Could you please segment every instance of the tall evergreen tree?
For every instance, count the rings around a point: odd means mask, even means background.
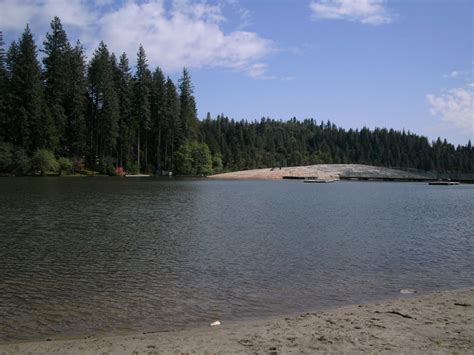
[[[182,131],[180,121],[180,110],[179,97],[177,93],[176,87],[172,80],[168,76],[166,83],[166,93],[164,115],[164,119],[169,126],[169,133],[165,136],[164,161],[166,170],[174,170],[174,163],[173,159],[175,150],[177,152],[178,145],[182,140]]]
[[[10,48],[8,58],[11,70],[10,74],[8,112],[11,122],[10,131],[12,143],[23,148],[27,151],[31,152],[39,148],[50,147],[57,138],[53,123],[50,121],[44,101],[40,67],[37,57],[37,48],[32,34],[28,25],[27,25],[18,43],[13,42]]]
[[[6,59],[6,55],[4,47],[5,43],[3,39],[3,33],[4,32],[0,31],[0,143],[4,141],[6,137],[6,106],[7,84],[7,80]]]
[[[69,58],[71,51],[71,47],[66,34],[58,17],[55,17],[51,22],[51,33],[46,33],[46,40],[43,42],[45,55],[43,59],[44,68],[45,98],[55,124],[59,142],[58,152],[62,154],[68,154],[68,150],[66,133],[67,119],[65,109],[65,103],[67,96],[66,91],[69,85],[70,76],[69,73]]]
[[[15,142],[16,136],[14,124],[15,122],[14,118],[15,112],[15,101],[17,100],[12,79],[13,74],[18,60],[19,54],[19,49],[17,41],[13,41],[10,45],[6,54],[5,64],[6,70],[5,72],[6,76],[5,84],[6,86],[6,91],[4,101],[3,127],[4,137],[6,141],[13,143]]]
[[[134,139],[131,129],[132,125],[132,111],[131,107],[132,97],[132,77],[128,59],[125,53],[122,53],[119,60],[118,69],[116,73],[116,84],[119,101],[120,114],[119,125],[118,151],[119,155],[119,165],[124,166],[125,162],[130,162],[135,159],[132,155],[133,148],[132,143]]]
[[[151,128],[150,90],[151,80],[151,75],[148,66],[145,51],[142,45],[140,45],[137,55],[136,73],[134,83],[134,117],[137,140],[137,162],[140,170],[141,164],[140,156],[141,144],[141,136],[144,135],[145,145],[144,149],[145,155],[145,171],[147,168],[148,134]]]
[[[164,74],[158,66],[153,74],[151,96],[151,122],[153,138],[153,144],[155,148],[154,155],[155,153],[155,159],[156,169],[162,169],[162,150],[163,136],[169,134],[170,126],[165,116],[166,94],[166,80]]]
[[[185,67],[183,70],[182,76],[179,80],[180,106],[180,121],[182,126],[183,136],[185,140],[193,141],[197,139],[197,135],[198,125],[196,104],[194,96],[193,97],[194,90],[188,70]],[[179,142],[180,145],[184,142]]]
[[[85,118],[87,90],[86,71],[85,56],[83,47],[78,40],[76,46],[68,51],[66,56],[68,64],[67,77],[67,86],[65,87],[64,110],[66,114],[67,120],[65,128],[65,134],[64,145],[66,149],[65,153],[73,157],[82,158],[86,151],[87,138],[86,129],[86,118]]]
[[[110,169],[111,165],[109,160],[115,153],[118,134],[119,106],[118,98],[114,81],[114,72],[111,58],[106,45],[102,41],[94,53],[88,68],[89,94],[91,108],[89,126],[92,151],[90,155],[91,160],[96,163],[99,162],[102,169]]]

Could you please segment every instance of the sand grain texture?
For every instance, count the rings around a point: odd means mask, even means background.
[[[206,327],[169,332],[162,332],[122,336],[92,337],[86,339],[49,341],[0,345],[0,354],[172,354],[310,354],[327,352],[414,353],[445,353],[472,354],[474,350],[474,289],[444,292],[421,296],[401,296],[396,300],[364,305],[357,305],[331,310],[307,313],[277,319],[240,322],[228,325],[223,319],[223,325],[216,327]]]

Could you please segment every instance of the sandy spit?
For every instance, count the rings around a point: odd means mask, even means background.
[[[247,179],[264,180],[271,180],[280,179],[284,176],[315,177],[321,179],[337,179],[341,176],[359,176],[371,178],[424,178],[424,176],[400,170],[357,164],[319,164],[306,166],[274,168],[247,170],[213,175],[207,177],[213,179],[232,179],[243,180]]]
[[[474,352],[474,288],[423,295],[402,295],[395,300],[363,305],[355,305],[337,309],[307,313],[268,320],[250,321],[228,324],[223,320],[220,326],[199,328],[168,332],[144,333],[124,336],[88,337],[83,339],[48,341],[0,345],[0,354],[180,354],[310,354],[327,352],[332,353],[447,353],[468,354]]]

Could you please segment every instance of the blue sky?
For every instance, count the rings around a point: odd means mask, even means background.
[[[434,139],[439,136],[457,144],[464,144],[474,136],[473,100],[473,2],[469,0],[233,0],[196,1],[176,0],[118,1],[108,0],[86,1],[53,1],[0,0],[0,27],[4,32],[7,43],[18,36],[28,21],[40,46],[52,16],[59,15],[71,40],[81,39],[89,55],[102,38],[117,54],[125,50],[133,63],[139,43],[143,43],[152,67],[159,65],[173,78],[177,78],[182,67],[189,66],[193,79],[200,117],[204,117],[208,111],[214,116],[220,112],[237,119],[260,119],[263,115],[280,119],[313,117],[318,120],[329,120],[344,128],[385,127],[408,130]]]

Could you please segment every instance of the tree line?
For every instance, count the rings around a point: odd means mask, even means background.
[[[157,170],[176,171],[183,173],[206,173],[211,161],[209,148],[197,143],[199,126],[192,82],[188,71],[184,69],[177,85],[158,68],[152,71],[148,64],[144,48],[139,46],[134,73],[125,52],[118,57],[109,51],[106,44],[101,42],[87,64],[83,47],[80,42],[71,45],[59,18],[55,17],[51,23],[51,31],[47,32],[42,51],[42,64],[38,59],[38,50],[28,25],[19,39],[12,42],[7,51],[1,51],[1,74],[0,132],[1,154],[6,162],[0,163],[3,170],[18,169],[18,160],[24,161],[41,151],[52,152],[55,156],[69,158],[74,164],[112,175],[118,166],[130,172],[153,172]],[[204,155],[206,166],[197,170],[193,163],[190,171],[183,171],[181,164],[188,168],[188,162],[183,162],[183,152],[194,155]],[[18,173],[27,173],[24,168]]]
[[[59,18],[55,17],[43,43],[41,59],[30,28],[26,27],[20,38],[12,42],[6,51],[0,31],[0,172],[21,175],[49,171],[95,171],[106,174],[129,173],[160,173],[169,171],[183,175],[207,175],[215,172],[281,166],[291,166],[324,163],[360,163],[390,167],[411,168],[442,172],[474,173],[474,151],[469,140],[468,145],[455,147],[446,141],[429,142],[427,138],[410,133],[384,129],[345,130],[329,122],[317,122],[313,119],[281,121],[263,118],[259,121],[236,121],[222,115],[212,118],[209,113],[204,120],[198,120],[194,90],[188,70],[184,69],[176,85],[159,67],[150,68],[144,48],[140,44],[135,61],[132,65],[124,52],[118,58],[102,41],[87,62],[81,42],[71,44]]]
[[[317,122],[313,119],[298,120],[294,117],[286,122],[263,117],[259,122],[236,121],[219,114],[216,119],[208,117],[201,122],[201,132],[203,139],[209,146],[213,155],[221,158],[225,170],[236,170],[283,166],[294,166],[318,164],[345,164],[354,163],[405,169],[415,169],[435,172],[474,173],[474,150],[470,141],[465,145],[454,146],[445,140],[438,139],[430,143],[426,137],[407,132],[390,129],[343,129],[330,122]]]

